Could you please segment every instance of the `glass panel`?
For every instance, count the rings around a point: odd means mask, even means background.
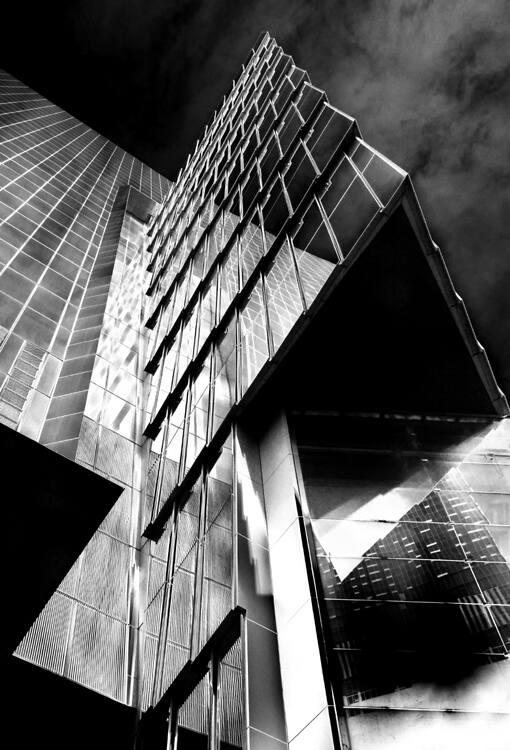
[[[329,220],[334,233],[338,240],[341,249],[344,255],[349,252],[371,220],[380,209],[376,201],[360,178],[356,178],[350,185],[345,193],[329,216]]]
[[[187,298],[190,298],[197,287],[201,280],[203,275],[204,263],[204,243],[202,243],[194,258],[192,263],[192,267],[190,283],[190,288],[188,292]]]
[[[470,467],[479,466],[472,455],[455,467],[441,457],[441,450],[449,456],[474,443],[474,427],[394,419],[346,418],[296,418],[296,434],[312,524],[317,561],[333,650],[339,669],[338,689],[346,705],[452,711],[481,709],[486,696],[502,682],[510,640],[510,570],[495,530],[506,527],[491,526],[466,478]],[[498,475],[504,486],[504,471]]]
[[[226,212],[224,216],[224,228],[223,245],[226,245],[228,241],[233,233],[239,221],[238,207],[236,213],[235,211],[237,204],[235,200]]]
[[[182,333],[175,379],[176,385],[182,376],[192,360],[194,352],[195,334],[197,315],[197,307],[195,306],[192,311],[191,315],[183,325]]]
[[[242,188],[243,213],[246,214],[253,202],[260,189],[260,183],[258,170],[255,164],[250,171],[248,179],[244,180]]]
[[[279,233],[289,216],[289,209],[283,193],[283,187],[279,178],[274,184],[262,209],[267,249],[272,245],[277,234]]]
[[[284,176],[284,180],[291,203],[295,210],[313,182],[317,175],[314,167],[310,159],[302,145],[299,145],[292,158],[292,162],[288,170]]]
[[[266,182],[280,158],[280,154],[275,136],[273,135],[267,144],[265,152],[260,161],[260,166],[263,184]]]
[[[266,361],[269,355],[267,343],[266,317],[262,293],[262,283],[259,279],[240,315],[241,339],[241,353],[242,393],[244,394]]]
[[[385,159],[377,154],[374,153],[369,162],[363,171],[363,174],[383,204],[387,203],[395,191],[404,180],[404,176]]]
[[[191,401],[188,438],[186,457],[186,470],[192,465],[199,453],[205,445],[207,437],[208,414],[209,402],[210,380],[210,364],[211,358],[209,356],[191,386]]]
[[[300,128],[302,124],[302,120],[294,104],[291,104],[290,110],[286,117],[285,121],[278,131],[278,137],[282,153],[285,154]]]
[[[213,328],[215,324],[216,316],[216,293],[217,287],[216,272],[202,294],[200,310],[200,323],[198,339],[197,352],[201,349],[202,345]]]
[[[274,349],[278,349],[290,329],[303,310],[301,299],[296,277],[294,263],[287,241],[280,250],[266,278],[266,286],[268,305],[268,312]]]
[[[188,280],[187,273],[181,279],[174,290],[172,296],[174,299],[171,322],[169,323],[169,327],[173,324],[183,309]]]
[[[306,121],[321,98],[324,98],[324,92],[323,92],[308,84],[305,84],[303,91],[296,105],[304,121]]]
[[[208,478],[208,483],[206,523],[207,527],[204,539],[204,572],[202,592],[201,625],[201,645],[208,640],[230,610],[232,606],[231,588],[232,584],[232,553],[233,549],[232,522],[232,450],[226,446]]]
[[[220,271],[220,310],[219,315],[221,320],[227,308],[237,293],[239,288],[238,253],[237,241],[231,248],[228,255],[223,264]]]
[[[178,467],[180,460],[186,407],[187,393],[185,392],[170,417],[169,422],[166,450],[166,457],[172,461]]]
[[[357,176],[356,171],[348,159],[344,157],[330,179],[327,191],[321,197],[321,202],[327,215],[331,215],[339,202]]]
[[[354,707],[347,712],[352,750],[371,750],[374,746],[379,750],[406,750],[411,743],[414,750],[448,750],[455,745],[466,750],[478,750],[481,745],[496,750],[505,750],[504,737],[508,736],[508,718],[507,707],[500,704],[499,715],[492,707],[498,703],[490,703],[479,714],[470,710],[453,710],[447,713],[440,707],[435,710],[420,709],[418,703],[403,710],[398,710],[380,706]],[[445,687],[445,692],[451,694],[453,703],[455,692]],[[492,687],[492,679],[487,683]],[[499,694],[504,692],[501,687]],[[443,682],[448,683],[447,677]]]
[[[325,104],[309,138],[307,144],[317,165],[322,172],[333,154],[338,148],[343,138],[353,123],[352,119],[335,110],[327,104]]]
[[[240,240],[240,258],[242,277],[242,284],[243,286],[251,275],[260,258],[264,255],[264,248],[263,233],[260,227],[260,220],[257,212],[251,216],[247,226]]]
[[[216,348],[214,355],[216,376],[214,386],[213,433],[214,434],[235,402],[236,396],[236,330],[235,321],[232,321],[223,338]]]
[[[277,114],[280,114],[287,102],[289,98],[294,90],[294,86],[286,76],[281,83],[277,97],[274,100],[274,106]]]
[[[177,341],[174,342],[169,350],[167,350],[161,361],[159,366],[161,373],[161,378],[155,407],[150,418],[153,419],[158,412],[171,391],[173,379],[173,373],[175,364],[177,348]]]
[[[311,305],[314,300],[333,270],[338,261],[338,255],[332,239],[324,222],[317,204],[313,203],[304,216],[303,223],[292,239],[300,278],[307,305]]]
[[[212,523],[216,523],[228,529],[232,529],[232,493],[233,459],[231,440],[230,436],[222,448],[219,458],[209,472],[208,481],[208,490],[206,524],[208,528]]]
[[[213,262],[223,247],[223,243],[222,239],[223,235],[223,226],[222,217],[215,223],[209,232],[208,239],[208,254],[205,269],[205,273],[210,268]]]

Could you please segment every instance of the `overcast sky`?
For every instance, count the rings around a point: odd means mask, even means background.
[[[299,2],[270,0],[102,0],[18,0],[2,13],[3,29],[0,65],[170,178],[174,177],[261,31],[268,30],[300,66],[307,69],[313,82],[326,90],[332,103],[356,117],[365,139],[411,173],[434,238],[442,248],[457,289],[464,298],[479,337],[488,352],[500,383],[510,394],[510,9],[508,0],[310,0]]]

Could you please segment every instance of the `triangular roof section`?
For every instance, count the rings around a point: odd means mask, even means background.
[[[506,417],[510,412],[507,400],[497,383],[484,348],[477,339],[463,300],[455,290],[440,249],[431,236],[409,175],[370,147],[382,159],[401,176],[400,182],[385,205],[368,224],[346,257],[334,270],[304,317],[299,320],[260,379],[267,382],[275,369],[279,374],[275,380],[284,383],[285,398],[299,401],[301,393],[321,408],[331,405],[369,409],[446,414],[466,414],[489,418]],[[260,390],[260,382],[255,385],[253,396]]]

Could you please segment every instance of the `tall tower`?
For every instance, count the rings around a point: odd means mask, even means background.
[[[165,194],[121,176],[115,186],[76,312],[60,350],[54,349],[57,334],[46,343],[18,412],[5,413],[11,426],[118,485],[122,493],[17,648],[17,654],[99,693],[136,713],[136,744],[143,749],[359,749],[472,745],[482,734],[489,750],[499,750],[510,716],[505,694],[510,626],[508,406],[425,222],[408,175],[364,141],[355,120],[338,110],[267,34],[263,34],[173,185],[146,171]],[[2,394],[26,367],[22,349],[6,370]],[[57,245],[40,276],[61,256]],[[9,324],[10,335],[20,335],[16,316]],[[122,161],[132,158],[105,142]],[[49,385],[39,370],[55,372]]]

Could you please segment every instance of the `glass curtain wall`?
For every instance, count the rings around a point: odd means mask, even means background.
[[[474,747],[484,733],[491,743],[507,723],[510,631],[510,449],[508,423],[495,427],[473,451],[473,434],[489,431],[481,425],[421,418],[294,417],[293,421],[306,497],[317,578],[320,584],[331,671],[342,712],[346,715],[353,749],[376,747],[406,747],[410,731],[421,725],[422,737],[413,739],[413,746],[430,747],[436,742],[436,731],[462,742],[464,747]]]

